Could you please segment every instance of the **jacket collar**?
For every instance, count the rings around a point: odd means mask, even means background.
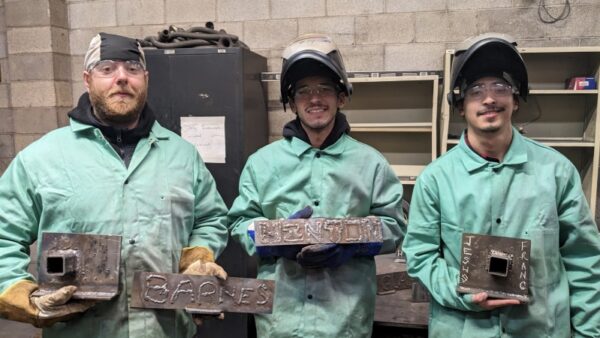
[[[513,126],[512,131],[512,140],[508,150],[502,162],[498,163],[487,161],[469,147],[465,140],[465,131],[462,135],[458,146],[460,150],[468,156],[462,156],[462,161],[464,166],[470,173],[483,167],[493,165],[493,166],[514,165],[519,165],[527,162],[528,158],[527,151],[525,144],[525,139]]]
[[[335,143],[322,150],[318,150],[314,148],[308,143],[301,139],[296,137],[288,138],[285,140],[290,143],[293,153],[298,157],[312,149],[314,149],[328,155],[335,156],[340,155],[344,151],[346,143],[345,141],[349,136],[346,134],[342,134]]]
[[[350,126],[344,114],[338,111],[335,116],[334,125],[333,129],[324,141],[320,148],[322,151],[335,143],[345,134],[350,133]],[[306,143],[310,144],[309,138],[301,124],[300,120],[297,116],[296,119],[289,122],[284,126],[283,135],[286,139],[298,138]]]

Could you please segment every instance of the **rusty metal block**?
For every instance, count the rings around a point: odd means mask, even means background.
[[[382,232],[382,226],[378,217],[372,217],[332,218],[323,218],[264,220],[255,222],[255,232],[256,246],[306,245],[312,244],[327,243],[349,244],[352,243],[380,243],[383,241]]]
[[[514,238],[464,233],[462,237],[460,279],[457,292],[470,293],[487,292],[490,297],[516,299],[524,302],[529,302],[528,290],[529,282],[529,276],[530,240]]]
[[[76,299],[84,299],[107,300],[112,298],[118,294],[120,260],[121,236],[60,233],[43,233],[41,241],[41,254],[38,269],[38,278],[39,288],[32,296],[41,296],[55,291],[64,286],[73,285],[79,287],[72,297]]]
[[[275,282],[271,280],[265,280],[230,277],[224,281],[212,276],[207,276],[144,272],[135,272],[131,297],[131,306],[136,308],[183,309],[192,314],[218,314],[222,312],[257,313],[271,313],[275,288]]]

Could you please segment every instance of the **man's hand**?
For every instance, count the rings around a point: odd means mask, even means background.
[[[344,264],[354,256],[359,248],[359,246],[355,244],[346,244],[342,245],[333,243],[327,244],[315,244],[306,246],[297,254],[296,258],[299,264],[306,268],[310,268],[314,269],[321,268],[337,268]]]
[[[475,294],[471,295],[472,302],[487,310],[495,310],[493,309],[509,306],[518,305],[522,303],[519,300],[513,299],[495,299],[497,298],[489,299],[488,294],[485,292]]]
[[[0,295],[0,314],[8,319],[29,323],[37,327],[48,327],[57,322],[69,320],[79,314],[84,312],[94,305],[97,301],[84,301],[70,300],[77,289],[77,286],[66,286],[58,290],[46,295],[38,297],[31,297],[31,294],[39,288],[36,283],[26,280],[21,280],[11,286]]]

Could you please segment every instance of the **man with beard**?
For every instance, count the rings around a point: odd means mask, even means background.
[[[596,290],[600,273],[600,238],[582,189],[578,171],[571,162],[557,151],[523,136],[511,124],[511,118],[520,106],[519,97],[525,99],[528,93],[528,77],[524,62],[512,38],[497,34],[486,34],[469,40],[456,52],[453,64],[449,102],[465,120],[467,126],[458,145],[429,165],[418,178],[412,197],[408,230],[403,246],[410,275],[420,280],[429,290],[432,297],[428,335],[435,337],[600,337],[600,293]],[[470,294],[457,293],[461,263],[461,239],[463,233],[469,233],[527,239],[531,241],[531,247],[528,295],[531,302],[522,304],[519,300],[491,298],[486,292]]]
[[[276,280],[276,290],[272,314],[256,316],[257,337],[370,337],[374,315],[376,285],[374,255],[395,251],[406,229],[401,207],[402,186],[384,157],[374,149],[353,139],[349,134],[350,128],[345,116],[339,110],[346,102],[352,91],[339,51],[328,36],[311,34],[297,38],[284,51],[280,84],[283,104],[289,103],[297,118],[285,125],[282,139],[264,147],[250,157],[241,175],[239,187],[240,193],[228,214],[232,236],[242,245],[249,254],[258,256],[258,278]],[[313,217],[328,217],[332,218],[378,216],[383,226],[384,245],[328,244],[272,247],[267,250],[254,246],[254,221],[261,219],[306,218]]]
[[[146,101],[148,81],[144,53],[137,41],[122,36],[100,33],[92,39],[84,61],[83,77],[87,91],[80,97],[78,105],[69,113],[70,126],[52,131],[20,152],[0,179],[0,315],[9,319],[25,322],[44,328],[44,337],[192,337],[197,329],[190,316],[181,311],[137,310],[129,306],[134,271],[147,271],[212,275],[225,279],[227,273],[213,261],[223,250],[227,241],[226,208],[209,173],[194,146],[159,125]],[[27,272],[29,246],[47,232],[66,232],[122,236],[118,296],[109,301],[95,303],[70,299],[77,287],[67,286],[47,296],[31,297],[38,287],[32,275]]]

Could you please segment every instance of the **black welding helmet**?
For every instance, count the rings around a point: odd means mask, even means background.
[[[297,38],[288,45],[284,50],[282,54],[282,67],[280,79],[281,100],[284,106],[289,102],[289,99],[293,94],[295,83],[303,78],[316,75],[327,76],[338,86],[339,90],[344,92],[349,98],[352,93],[352,86],[349,82],[341,54],[336,45],[329,36],[321,34],[306,34]]]
[[[506,34],[492,33],[487,33],[465,40],[456,50],[452,68],[450,87],[447,99],[452,108],[464,98],[464,90],[473,82],[483,77],[491,76],[501,78],[510,83],[517,92],[525,101],[529,91],[527,70],[523,59],[516,48],[517,44],[513,38]],[[458,88],[458,93],[454,92]]]

